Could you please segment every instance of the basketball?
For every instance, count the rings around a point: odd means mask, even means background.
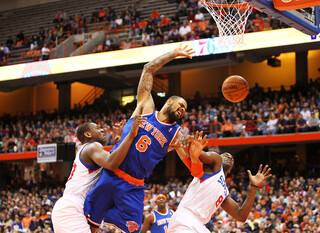
[[[249,86],[247,81],[242,77],[238,75],[233,75],[231,76],[230,76],[226,79],[225,80],[222,85],[222,91],[223,95],[228,101],[233,102],[239,102],[245,99],[247,96],[249,92]]]

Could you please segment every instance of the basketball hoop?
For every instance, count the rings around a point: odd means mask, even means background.
[[[252,11],[253,6],[248,3],[241,0],[199,0],[202,4],[207,10],[211,15],[215,21],[219,32],[219,45],[226,46],[243,45],[243,35],[245,31],[245,27],[249,16]]]

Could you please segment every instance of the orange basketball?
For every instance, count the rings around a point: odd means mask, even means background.
[[[224,97],[231,102],[239,102],[245,99],[247,96],[249,92],[249,86],[247,81],[242,77],[238,75],[233,75],[225,79],[225,80],[222,85],[222,92]]]

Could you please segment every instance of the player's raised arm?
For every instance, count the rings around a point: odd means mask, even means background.
[[[153,100],[151,96],[151,92],[153,84],[153,76],[161,67],[175,58],[180,56],[184,57],[188,57],[190,58],[193,53],[192,49],[181,45],[172,51],[164,54],[154,59],[148,63],[144,65],[144,67],[140,79],[137,90],[137,107],[135,111],[132,116],[133,117],[140,114],[151,113],[154,109],[154,105]]]
[[[126,156],[128,151],[135,136],[136,136],[139,129],[139,125],[143,123],[146,119],[137,115],[134,120],[129,134],[126,137],[119,146],[118,148],[113,151],[112,155],[108,152],[105,151],[103,147],[100,143],[95,142],[87,146],[89,147],[85,150],[85,151],[92,160],[98,165],[105,168],[110,170],[114,170],[118,168],[119,166],[123,161]]]
[[[251,172],[249,169],[248,171],[250,182],[250,188],[249,193],[245,201],[241,207],[229,196],[225,199],[221,206],[224,210],[234,218],[239,221],[245,222],[251,209],[254,202],[255,196],[258,189],[262,182],[273,175],[269,174],[271,170],[267,165],[262,169],[263,165],[260,165],[259,170],[255,176],[252,176]]]

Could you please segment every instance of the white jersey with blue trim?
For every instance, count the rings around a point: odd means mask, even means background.
[[[225,199],[229,195],[229,191],[226,185],[224,172],[222,167],[217,173],[211,174],[206,174],[200,179],[195,177],[190,184],[176,212],[174,213],[173,218],[180,213],[184,213],[184,211],[193,215],[205,225],[210,220],[212,216],[220,206]]]
[[[81,160],[81,159],[80,155],[84,148],[88,143],[86,143],[81,147],[76,155],[70,175],[66,184],[63,196],[67,195],[70,196],[70,195],[79,197],[82,201],[83,199],[82,205],[84,202],[85,198],[89,192],[93,187],[100,176],[101,172],[101,167],[97,165],[90,165],[84,164]]]

